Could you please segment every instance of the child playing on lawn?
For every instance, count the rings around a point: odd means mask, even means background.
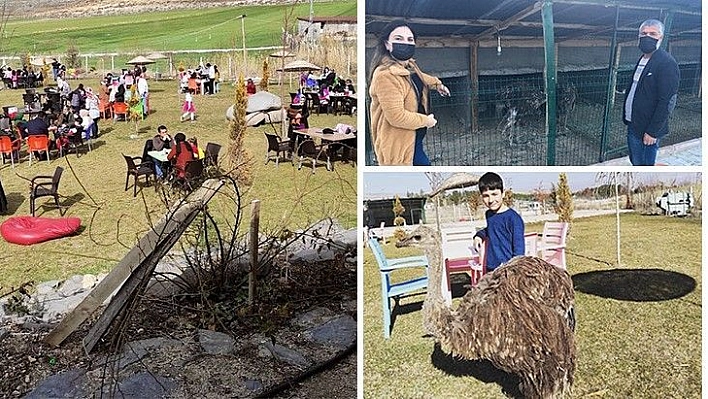
[[[180,118],[181,122],[185,121],[187,117],[190,117],[190,120],[193,121],[195,120],[195,115],[196,111],[191,93],[187,92],[185,95],[185,99],[182,108],[183,113]]]
[[[483,202],[488,209],[485,213],[487,227],[477,232],[474,238],[474,248],[479,252],[485,241],[486,267],[489,273],[515,256],[524,255],[525,251],[524,228],[523,220],[518,213],[503,203],[504,192],[502,178],[497,174],[488,172],[479,179],[478,186]]]

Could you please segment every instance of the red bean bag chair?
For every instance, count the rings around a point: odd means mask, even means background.
[[[8,219],[0,225],[0,233],[7,242],[24,245],[29,245],[67,236],[76,232],[79,228],[81,224],[81,220],[75,217],[63,218],[54,218],[23,216],[16,216]]]

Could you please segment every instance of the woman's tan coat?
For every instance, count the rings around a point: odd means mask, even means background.
[[[412,165],[414,156],[415,130],[426,126],[427,115],[417,113],[418,103],[414,87],[411,78],[411,70],[417,73],[424,84],[422,96],[423,105],[427,114],[429,88],[437,89],[443,84],[439,79],[421,72],[413,60],[407,61],[407,66],[389,58],[385,57],[382,62],[374,71],[369,88],[369,92],[372,100],[370,110],[372,140],[379,165]]]

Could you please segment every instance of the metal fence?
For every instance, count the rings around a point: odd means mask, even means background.
[[[616,91],[607,96],[612,85],[607,83],[610,75],[607,68],[583,71],[559,72],[557,82],[556,131],[547,133],[544,85],[542,73],[514,75],[479,76],[477,98],[474,102],[472,83],[469,76],[442,79],[452,92],[450,97],[431,96],[431,109],[440,123],[426,135],[425,147],[433,165],[586,165],[627,155],[626,128],[622,121],[623,94]],[[663,146],[701,137],[700,63],[682,64],[678,104],[669,121],[670,134],[659,144]],[[622,90],[630,80],[633,69],[622,69],[617,74],[617,90]],[[376,164],[369,137],[369,127],[367,122],[367,165]]]

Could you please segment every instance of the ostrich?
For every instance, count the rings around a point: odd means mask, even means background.
[[[567,272],[535,257],[515,257],[506,264],[483,277],[478,284],[463,297],[457,309],[451,309],[446,306],[440,291],[441,267],[440,239],[437,231],[425,226],[420,226],[399,242],[398,246],[416,246],[424,249],[430,263],[428,290],[423,306],[423,323],[425,331],[440,341],[443,349],[458,357],[471,360],[488,359],[497,368],[519,376],[521,380],[520,391],[527,398],[555,398],[564,396],[569,393],[573,382],[576,349],[574,339],[575,318],[573,284]]]

